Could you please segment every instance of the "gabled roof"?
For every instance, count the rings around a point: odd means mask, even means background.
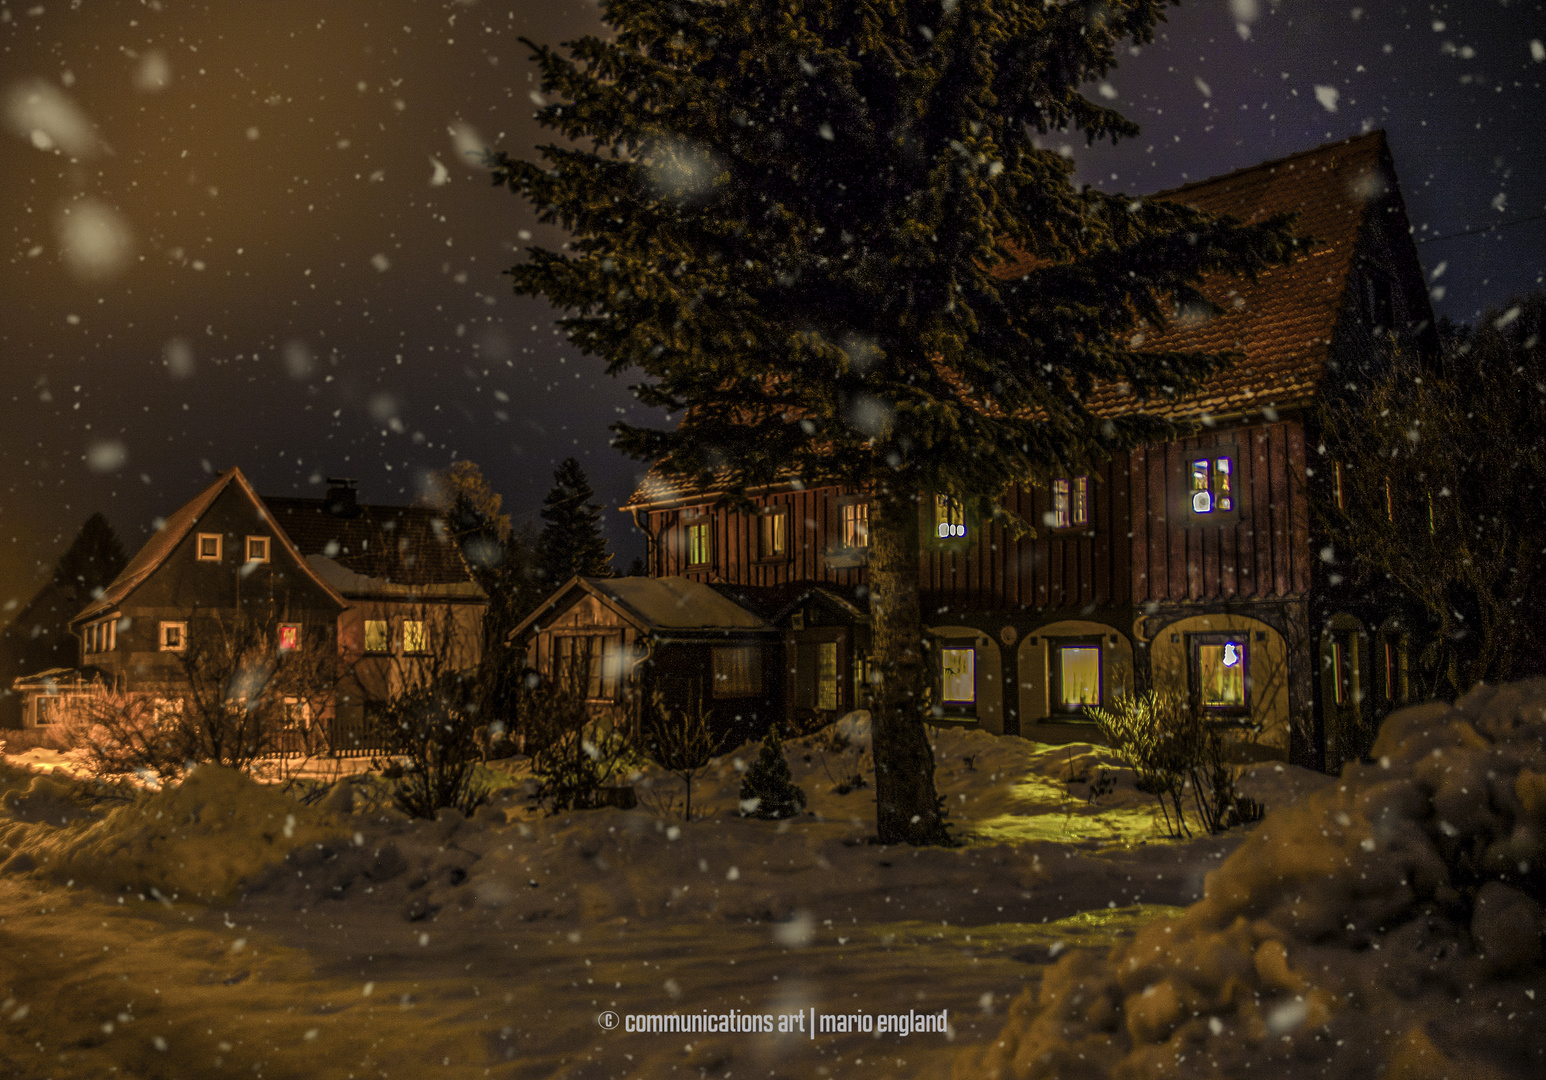
[[[1315,240],[1312,250],[1286,266],[1269,267],[1255,282],[1224,274],[1205,276],[1201,288],[1226,314],[1193,322],[1175,322],[1162,333],[1139,339],[1140,347],[1152,350],[1243,353],[1242,360],[1208,380],[1197,393],[1178,399],[1140,402],[1115,387],[1099,388],[1088,403],[1097,415],[1117,416],[1141,412],[1176,419],[1209,415],[1215,418],[1307,404],[1321,381],[1344,302],[1361,231],[1372,207],[1388,197],[1400,198],[1384,132],[1377,131],[1152,195],[1253,223],[1287,211],[1297,213],[1295,235]],[[699,490],[652,467],[622,509],[627,510],[715,496],[725,489],[730,470],[721,470],[722,482]],[[1026,267],[1014,265],[1002,269],[1005,277],[1025,272]]]
[[[724,596],[775,625],[779,624],[797,608],[809,602],[825,605],[856,623],[867,623],[869,606],[867,590],[861,597],[859,587],[828,584],[817,584],[807,581],[795,581],[767,586],[753,586],[733,584],[716,584],[711,587]]]
[[[263,502],[237,466],[219,475],[215,481],[171,515],[100,596],[71,620],[72,626],[113,609],[118,606],[162,565],[224,491],[234,485],[247,497],[265,519],[272,518]],[[305,572],[341,607],[348,606],[342,596],[310,567],[281,528],[276,528],[276,540],[290,553]]]
[[[1230,275],[1209,275],[1201,288],[1226,313],[1192,322],[1177,320],[1161,334],[1147,337],[1142,347],[1159,350],[1244,353],[1240,362],[1210,378],[1197,393],[1174,401],[1137,402],[1110,388],[1100,390],[1088,404],[1096,414],[1115,415],[1138,412],[1169,417],[1223,416],[1306,405],[1322,380],[1344,302],[1360,236],[1371,209],[1389,197],[1400,198],[1384,132],[1377,131],[1199,182],[1153,196],[1255,223],[1281,213],[1296,213],[1295,235],[1315,240],[1311,251],[1285,266],[1271,266],[1253,282]]]
[[[774,626],[704,584],[681,577],[643,578],[594,578],[577,576],[562,586],[509,634],[513,640],[550,622],[583,595],[593,596],[643,633],[671,633],[693,635],[731,632],[774,631]]]
[[[330,512],[327,499],[270,496],[264,499],[275,522],[282,527],[311,566],[347,595],[399,595],[417,589],[425,594],[482,596],[455,540],[436,511],[428,507],[349,504],[346,514]]]

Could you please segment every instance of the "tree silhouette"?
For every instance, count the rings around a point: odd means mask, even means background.
[[[98,511],[87,519],[67,550],[61,555],[55,566],[53,581],[68,592],[78,611],[84,608],[121,573],[127,564],[123,547],[105,517]]]
[[[571,457],[561,462],[554,474],[554,486],[546,496],[540,515],[545,522],[537,544],[537,572],[548,590],[554,588],[576,575],[599,577],[612,577],[611,557],[600,528],[601,508],[592,502],[594,493],[587,476],[577,460]]]

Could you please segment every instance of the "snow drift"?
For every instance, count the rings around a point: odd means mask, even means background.
[[[997,1040],[958,1059],[956,1078],[1258,1077],[1519,1078],[1546,1076],[1546,969],[1542,965],[1543,898],[1546,894],[1546,679],[1497,688],[1481,686],[1452,706],[1436,703],[1402,710],[1387,719],[1373,751],[1374,763],[1348,765],[1339,782],[1271,814],[1206,880],[1205,897],[1176,919],[1153,923],[1107,955],[1073,953],[1048,971],[1038,991],[1021,994]]]

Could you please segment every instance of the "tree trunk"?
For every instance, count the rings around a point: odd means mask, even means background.
[[[921,623],[918,586],[919,574],[918,487],[909,475],[883,476],[874,486],[869,505],[869,583],[873,630],[873,662],[881,677],[872,720],[877,806],[877,830],[880,843],[949,844],[934,782],[934,755],[924,727],[921,692]]]

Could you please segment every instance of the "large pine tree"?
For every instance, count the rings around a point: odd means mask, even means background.
[[[95,512],[87,519],[67,550],[61,555],[54,569],[53,582],[71,595],[77,611],[86,607],[114,580],[128,563],[121,543],[103,514]]]
[[[1118,446],[1171,433],[1137,411],[1113,419],[1092,415],[1084,400],[1096,384],[1123,384],[1134,400],[1185,392],[1226,358],[1139,350],[1141,335],[1182,306],[1209,307],[1196,285],[1208,270],[1251,274],[1293,251],[1284,220],[1250,228],[1175,204],[1074,188],[1071,162],[1039,144],[1049,132],[1079,132],[1091,140],[1136,135],[1137,127],[1079,92],[1113,66],[1118,43],[1150,41],[1167,0],[736,0],[603,0],[614,38],[583,37],[559,51],[531,43],[543,77],[539,121],[567,141],[542,147],[543,165],[495,154],[494,175],[572,237],[563,251],[535,248],[511,271],[518,294],[542,295],[570,315],[561,322],[573,344],[605,360],[609,373],[642,372],[634,391],[641,402],[684,414],[673,431],[616,424],[618,446],[692,482],[727,481],[732,491],[792,476],[807,484],[837,481],[862,487],[870,496],[870,569],[875,658],[882,678],[874,728],[879,838],[930,844],[946,839],[920,707],[919,492],[947,493],[990,515],[1008,485],[1086,466]]]
[[[601,509],[592,500],[595,494],[587,476],[577,459],[570,457],[561,462],[554,474],[554,486],[546,496],[540,515],[544,523],[538,542],[538,574],[550,591],[576,575],[599,577],[612,577],[611,556],[601,529]]]

